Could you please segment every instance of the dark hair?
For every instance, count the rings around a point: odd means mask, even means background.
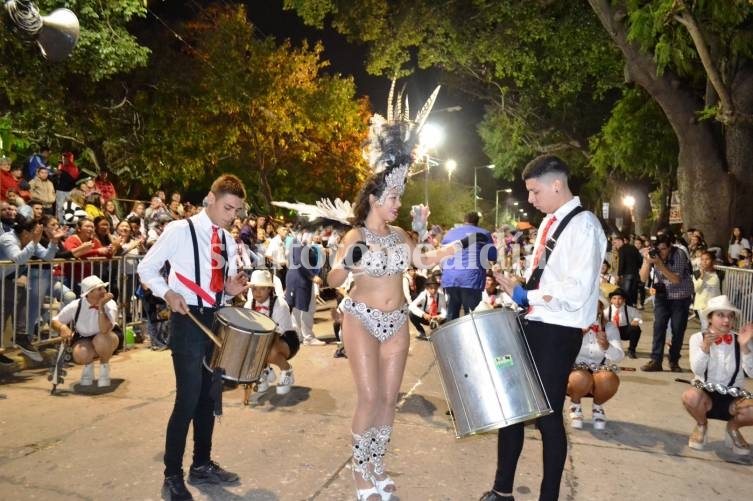
[[[101,221],[107,221],[109,225],[109,220],[107,217],[103,216],[98,216],[93,219],[93,222],[96,228]]]
[[[141,224],[141,219],[139,216],[133,215],[127,218],[127,222],[130,224]]]
[[[603,261],[602,265],[603,264],[607,266],[607,270],[611,269],[611,265],[607,260],[603,260]]]
[[[42,226],[46,226],[50,220],[55,219],[53,220],[57,220],[57,216],[50,214],[43,214],[40,219],[39,222]]]
[[[99,208],[101,207],[102,203],[102,198],[100,193],[95,191],[94,191],[85,196],[85,203],[88,204],[94,205]]]
[[[730,236],[729,244],[739,244],[744,237],[742,227],[740,226],[733,226],[731,231]],[[735,228],[736,229],[740,230],[740,238],[737,240],[735,239],[734,232]]]
[[[523,181],[534,178],[538,178],[547,174],[554,173],[564,175],[567,179],[569,176],[569,168],[561,159],[554,155],[541,155],[530,161],[525,167],[522,174]]]
[[[382,193],[385,188],[385,177],[391,169],[387,169],[377,174],[372,175],[366,180],[357,197],[354,207],[354,215],[353,222],[354,226],[363,226],[370,209],[369,195],[373,195],[378,198]]]
[[[473,211],[465,214],[464,219],[465,222],[471,224],[475,226],[478,226],[479,221],[479,217],[478,212]]]
[[[16,217],[13,224],[13,229],[17,236],[21,237],[20,236],[23,231],[27,231],[32,232],[39,223],[32,219],[19,214]]]
[[[42,201],[34,199],[33,199],[28,202],[29,207],[30,206],[35,205],[44,205]]]
[[[655,248],[660,244],[664,244],[671,248],[674,242],[674,237],[672,233],[668,231],[664,233],[658,234],[654,243]]]
[[[212,184],[210,190],[216,197],[219,197],[226,194],[234,195],[242,199],[246,199],[246,190],[241,180],[237,176],[230,174],[224,174],[217,178]]]

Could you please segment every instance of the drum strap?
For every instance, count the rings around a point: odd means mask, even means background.
[[[187,218],[192,240],[194,257],[195,279],[196,284],[201,288],[199,253],[198,242],[194,225],[191,219]],[[221,255],[223,259],[223,272],[224,280],[227,281],[228,267],[228,258],[225,234],[223,230],[222,235],[222,244]],[[222,304],[222,297],[223,291],[216,292],[215,306],[218,307]],[[203,302],[201,297],[197,294],[198,306],[199,308],[203,308]]]
[[[741,356],[741,352],[739,343],[737,341],[737,336],[735,333],[733,342],[735,350],[735,363],[736,365],[729,383],[728,382],[727,387],[731,387],[733,386],[740,368]],[[704,373],[704,382],[707,382],[708,378],[708,365]]]
[[[528,281],[525,285],[526,290],[532,290],[537,289],[542,275],[547,262],[556,245],[557,240],[562,232],[574,216],[585,210],[582,206],[577,206],[563,218],[553,234],[547,241],[545,244],[545,253],[544,266],[540,266],[534,269]]]

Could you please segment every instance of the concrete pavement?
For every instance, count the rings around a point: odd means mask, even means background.
[[[73,367],[57,396],[51,396],[45,369],[26,370],[0,384],[0,500],[159,500],[165,427],[173,403],[174,384],[169,351],[155,352],[139,347],[116,356],[112,363],[113,386],[106,391],[77,386],[82,367]],[[224,415],[215,427],[213,456],[219,463],[242,475],[238,486],[189,488],[198,500],[353,500],[350,467],[350,421],[356,398],[346,359],[333,359],[334,345],[319,347],[304,346],[292,361],[297,382],[289,395],[277,396],[273,387],[252,405],[242,406],[242,389],[224,391]],[[699,499],[734,500],[748,496],[753,472],[753,457],[735,457],[723,445],[723,423],[711,421],[708,451],[700,452],[687,448],[687,436],[693,425],[678,397],[687,386],[673,381],[677,373],[622,372],[619,394],[605,406],[609,421],[605,431],[594,431],[590,423],[590,404],[584,400],[586,423],[583,430],[567,429],[571,445],[561,491],[561,500]],[[391,449],[386,458],[386,467],[398,485],[395,501],[474,500],[491,487],[495,470],[496,432],[455,440],[430,343],[413,340],[403,383]],[[536,500],[541,476],[541,442],[534,427],[526,427],[526,443],[518,469],[515,495],[517,500]],[[317,313],[316,333],[323,338],[332,338],[328,312],[324,308]],[[651,325],[647,321],[638,353],[646,354],[650,345]],[[621,365],[635,369],[647,360],[626,360]],[[753,442],[753,431],[742,431]],[[691,323],[686,338],[698,325]],[[680,364],[687,368],[686,351]],[[185,459],[186,471],[190,463],[189,453]]]

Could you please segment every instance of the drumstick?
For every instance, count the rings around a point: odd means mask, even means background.
[[[632,367],[627,367],[619,366],[620,371],[631,372],[637,371],[636,370],[636,368]]]
[[[217,347],[221,348],[222,344],[218,337],[208,328],[202,323],[188,310],[187,314],[190,319],[195,323],[197,327],[212,340]]]

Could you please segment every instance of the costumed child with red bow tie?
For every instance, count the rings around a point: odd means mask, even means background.
[[[616,394],[620,383],[617,373],[617,368],[614,364],[621,361],[624,357],[619,330],[604,314],[604,309],[610,303],[602,294],[599,299],[596,322],[588,328],[583,330],[583,338],[580,350],[568,379],[567,394],[571,400],[569,415],[572,428],[583,429],[583,414],[581,404],[581,399],[589,396],[593,397],[592,416],[594,430],[604,430],[606,423],[606,416],[602,406]]]
[[[52,319],[51,328],[59,333],[64,342],[70,342],[72,347],[72,355],[75,363],[85,365],[78,385],[87,386],[93,385],[94,375],[94,360],[97,356],[100,361],[99,377],[97,381],[97,387],[107,387],[111,385],[109,361],[119,343],[118,335],[113,331],[117,327],[118,309],[112,293],[107,291],[108,282],[103,282],[99,277],[92,275],[83,279],[80,284],[81,294],[80,298],[70,302]]]
[[[250,279],[251,293],[244,307],[270,317],[276,324],[276,337],[270,349],[266,362],[278,366],[281,370],[276,389],[276,393],[281,395],[289,392],[294,382],[293,368],[288,361],[299,351],[300,341],[297,333],[293,328],[290,308],[283,298],[274,294],[275,286],[272,273],[267,270],[255,270],[252,274]],[[265,392],[276,379],[275,373],[271,366],[264,369],[260,380],[256,385],[257,392]],[[250,392],[247,387],[244,397],[244,403],[247,403]]]
[[[682,402],[688,412],[697,422],[689,438],[688,447],[703,451],[707,442],[708,418],[727,421],[724,442],[736,455],[749,455],[750,448],[738,428],[753,425],[753,394],[743,389],[745,373],[753,375],[753,323],[746,325],[736,334],[732,329],[741,311],[730,302],[725,294],[708,300],[703,316],[708,320],[708,328],[691,336],[689,346],[691,370],[694,374],[693,387],[686,390],[682,395]]]

